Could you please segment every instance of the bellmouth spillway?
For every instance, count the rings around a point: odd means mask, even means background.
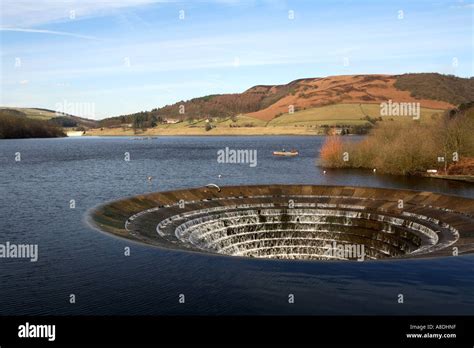
[[[346,251],[364,251],[364,259],[453,256],[474,252],[474,199],[418,191],[360,187],[300,185],[257,185],[248,186],[219,187],[215,186],[145,194],[107,203],[92,210],[88,220],[94,227],[117,236],[163,248],[246,257],[307,260],[347,260],[355,257]],[[336,248],[346,253],[333,252]]]

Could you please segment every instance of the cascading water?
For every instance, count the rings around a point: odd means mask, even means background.
[[[101,229],[120,236],[161,247],[234,256],[261,258],[310,260],[360,260],[448,255],[456,248],[462,253],[473,251],[472,244],[464,243],[463,236],[473,233],[473,200],[423,192],[365,188],[310,186],[270,186],[223,187],[221,191],[204,188],[149,194],[107,204],[94,210],[91,216],[91,222]],[[404,201],[404,208],[400,209],[400,200]]]

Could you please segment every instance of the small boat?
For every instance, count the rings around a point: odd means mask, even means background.
[[[278,156],[291,157],[298,156],[299,154],[300,153],[296,150],[287,151],[283,149],[282,151],[274,151],[273,154],[274,156]]]

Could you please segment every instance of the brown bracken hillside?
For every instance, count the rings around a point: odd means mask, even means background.
[[[100,122],[104,126],[116,125],[122,123],[130,123],[136,117],[141,117],[145,121],[152,117],[160,119],[167,118],[192,119],[215,118],[226,118],[242,114],[263,120],[270,120],[288,111],[290,105],[294,106],[294,111],[333,104],[358,103],[378,103],[390,100],[397,102],[419,102],[422,107],[437,109],[451,109],[459,104],[474,100],[474,78],[462,78],[434,73],[425,74],[381,75],[349,75],[299,79],[284,85],[259,85],[251,88],[242,93],[213,95],[178,102],[174,104],[140,113],[109,118]],[[184,105],[185,114],[180,113],[180,105]]]

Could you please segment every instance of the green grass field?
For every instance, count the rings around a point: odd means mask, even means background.
[[[247,116],[243,115],[239,115],[235,117],[235,122],[234,122],[229,118],[222,121],[223,122],[216,123],[217,126],[230,126],[243,127],[251,125],[256,126],[254,127],[264,126],[268,123],[267,122],[262,120]]]
[[[372,118],[378,118],[380,115],[380,104],[335,104],[321,107],[298,111],[293,114],[284,114],[268,122],[268,126],[292,126],[296,125],[307,126],[311,125],[316,126],[327,125],[331,126],[340,125],[362,125],[368,122],[364,119],[367,115]],[[421,119],[429,119],[434,114],[442,113],[444,110],[420,108]],[[392,119],[412,120],[412,117],[404,116],[385,116],[381,119]]]
[[[3,108],[3,107],[0,109],[9,109],[18,111],[24,113],[28,118],[40,120],[48,120],[57,116],[55,112],[51,111],[40,110],[31,108],[19,108],[7,107]]]
[[[285,128],[294,132],[299,133],[303,128],[314,132],[318,132],[319,127],[323,125],[332,126],[354,126],[367,124],[366,116],[373,118],[378,118],[380,114],[380,104],[355,104],[337,104],[314,108],[298,111],[293,114],[284,114],[270,121],[266,121],[262,120],[242,114],[235,117],[233,122],[232,118],[218,119],[211,122],[213,128],[228,132],[235,130],[236,134],[246,129],[250,133],[252,128],[257,128],[264,129],[273,128],[277,131]],[[174,124],[159,124],[156,128],[157,131],[171,133],[175,131],[179,133],[196,130],[197,131],[205,129],[207,123],[205,119],[190,122],[186,121]],[[48,120],[57,116],[54,112],[29,108],[7,108],[22,112],[32,119],[43,120]],[[430,120],[433,114],[441,114],[444,110],[421,108],[421,120]],[[412,121],[412,117],[404,116],[387,116],[381,118],[387,121],[391,119],[406,121]]]
[[[0,110],[9,110],[16,111],[22,113],[19,115],[25,116],[30,119],[38,120],[43,121],[47,121],[51,119],[60,116],[64,116],[59,114],[52,110],[43,110],[32,108],[5,107],[0,107]],[[96,121],[74,116],[63,115],[68,118],[71,118],[76,121],[78,126],[83,126],[91,128],[96,127],[97,125]]]
[[[240,114],[234,118],[233,122],[231,118],[211,121],[213,127],[221,128],[236,127],[248,128],[255,127],[318,127],[323,125],[332,126],[350,126],[363,125],[369,123],[365,117],[378,118],[380,115],[380,104],[355,104],[337,104],[314,108],[298,111],[293,114],[284,114],[270,121],[266,121]],[[191,122],[186,121],[175,124],[159,125],[158,128],[179,130],[185,128],[205,128],[207,121],[204,119]],[[421,120],[430,120],[433,114],[441,114],[444,110],[420,108]],[[381,118],[387,121],[391,119],[395,120],[412,121],[414,118],[407,116],[385,116]]]
[[[210,123],[215,127],[230,127],[231,125],[237,127],[243,127],[251,125],[255,127],[261,126],[265,126],[267,122],[262,120],[247,116],[243,115],[237,115],[234,123],[231,118],[216,120]],[[205,119],[203,119],[190,122],[186,121],[173,124],[158,125],[159,128],[171,129],[192,128],[204,128],[207,123]]]

